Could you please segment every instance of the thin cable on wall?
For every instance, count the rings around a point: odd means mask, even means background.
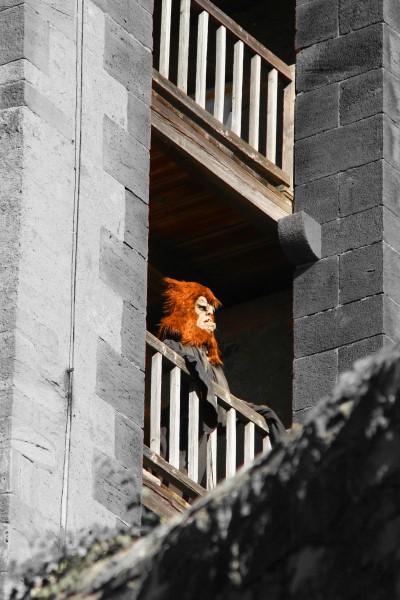
[[[63,539],[67,531],[68,513],[69,471],[69,459],[71,443],[71,433],[73,396],[75,345],[76,303],[77,268],[78,242],[79,214],[81,175],[82,135],[82,121],[83,47],[84,25],[84,6],[85,0],[76,0],[76,78],[75,83],[76,87],[75,98],[75,153],[74,168],[75,172],[74,187],[72,234],[71,269],[70,329],[69,352],[69,358],[67,372],[68,379],[67,384],[67,412],[66,417],[63,474],[61,498],[60,528]]]

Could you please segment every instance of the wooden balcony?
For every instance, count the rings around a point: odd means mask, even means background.
[[[190,376],[183,359],[148,332],[146,337],[148,365],[147,381],[150,388],[150,399],[146,409],[147,415],[149,446],[144,446],[143,502],[149,508],[166,519],[186,509],[189,502],[203,495],[220,481],[235,474],[237,469],[253,460],[256,453],[270,450],[268,430],[265,420],[244,402],[229,393],[218,384],[213,383],[216,400],[226,414],[226,427],[217,436],[217,428],[206,436],[206,467],[203,476],[199,471],[199,397],[195,391],[188,387],[188,397],[184,398],[182,381],[185,377],[190,382]],[[163,407],[168,411],[169,423],[168,456],[161,456],[161,428]],[[188,432],[181,432],[182,417],[182,405],[187,401],[189,408]],[[186,448],[182,442],[182,435],[187,433]],[[186,457],[186,465],[182,465],[182,451]]]
[[[267,218],[276,221],[292,211],[294,70],[271,53],[208,0],[163,0],[155,5],[155,21],[160,27],[155,29],[155,68],[153,72],[152,126],[154,142],[171,156],[205,178],[208,185],[229,199],[229,204],[257,227],[262,229]],[[179,9],[178,30],[171,31],[171,16]]]

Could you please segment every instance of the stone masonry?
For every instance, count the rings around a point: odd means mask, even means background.
[[[397,0],[297,0],[297,46],[300,50],[296,64],[297,97],[295,123],[295,152],[296,168],[295,208],[307,213],[322,225],[322,259],[296,269],[294,281],[294,419],[301,422],[309,408],[333,387],[340,372],[347,369],[353,361],[399,339],[400,335],[400,71],[400,4]]]
[[[13,560],[21,562],[35,554],[41,543],[64,542],[66,535],[94,527],[139,523],[140,506],[127,511],[128,504],[139,500],[141,480],[148,201],[152,22],[152,0],[0,0],[0,217],[1,233],[0,256],[0,386],[0,598]]]

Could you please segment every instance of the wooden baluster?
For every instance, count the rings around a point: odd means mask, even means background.
[[[222,26],[218,28],[216,35],[216,63],[215,86],[214,111],[214,116],[221,122],[223,122],[224,116],[225,81],[226,55],[226,28]]]
[[[150,449],[157,454],[160,454],[161,405],[161,392],[162,370],[162,355],[157,352],[152,358],[151,374],[150,423]]]
[[[233,82],[232,99],[232,123],[231,128],[233,132],[240,136],[241,132],[242,104],[243,71],[243,64],[244,46],[243,42],[239,41],[234,44]]]
[[[171,22],[171,18],[172,0],[162,0],[161,27],[160,47],[159,70],[160,74],[167,78],[169,77],[170,42]]]
[[[180,446],[179,442],[180,430],[180,400],[181,372],[179,367],[174,367],[170,373],[170,421],[169,444],[169,463],[176,468],[179,469],[179,452]]]
[[[189,407],[188,452],[188,476],[198,484],[198,455],[199,433],[199,397],[195,391],[191,391],[189,394]]]
[[[276,162],[276,146],[277,124],[277,112],[278,90],[278,72],[276,69],[272,69],[268,75],[268,91],[267,114],[267,134],[266,155],[268,159],[274,163]]]
[[[234,475],[236,471],[236,409],[229,409],[227,412],[226,437],[227,435],[226,444],[226,478]]]
[[[263,439],[263,452],[265,453],[270,451],[271,449],[271,445],[269,436],[265,436]]]
[[[209,434],[207,442],[207,489],[209,490],[213,489],[216,485],[217,481],[217,431],[216,429],[211,433]]]
[[[206,85],[207,52],[208,32],[208,21],[209,17],[208,12],[204,11],[199,15],[198,22],[197,58],[196,69],[196,80],[195,99],[198,104],[205,109]]]
[[[258,151],[259,145],[259,123],[260,101],[261,62],[261,58],[259,55],[255,55],[251,60],[250,89],[250,103],[249,126],[249,144]]]
[[[245,425],[244,453],[244,464],[251,462],[254,458],[255,450],[254,452],[255,444],[255,428],[254,423],[250,422]]]
[[[178,61],[177,83],[177,87],[187,94],[188,68],[189,44],[190,22],[190,8],[191,0],[181,0],[180,7],[180,15],[179,38]]]
[[[290,189],[293,189],[293,160],[294,138],[294,112],[295,90],[295,83],[294,79],[295,75],[295,69],[293,64],[291,67],[293,75],[293,81],[287,85],[284,90],[283,121],[283,137],[282,160],[282,170],[291,176],[291,182]]]

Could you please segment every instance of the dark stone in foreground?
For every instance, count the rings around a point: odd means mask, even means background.
[[[226,482],[200,501],[180,520],[156,529],[150,535],[83,571],[72,586],[68,573],[54,588],[53,597],[83,599],[125,598],[147,600],[174,598],[193,600],[207,598],[237,600],[263,599],[274,600],[302,599],[346,600],[361,598],[380,600],[400,597],[400,506],[398,500],[400,492],[400,350],[396,349],[356,363],[355,371],[344,374],[333,394],[316,408],[304,428],[267,456],[261,457],[246,470]],[[49,588],[37,588],[31,592],[37,597],[48,596]]]

